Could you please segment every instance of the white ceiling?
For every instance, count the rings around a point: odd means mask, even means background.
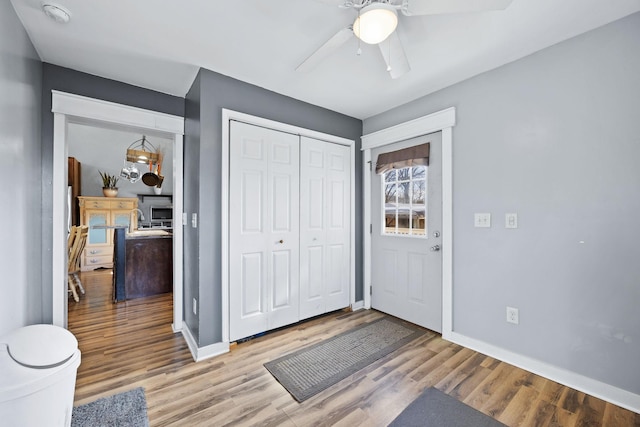
[[[41,12],[41,0],[11,0],[42,61],[183,97],[189,90],[199,66],[282,94],[358,118],[364,119],[615,20],[640,10],[640,0],[516,0],[504,11],[451,15],[400,17],[399,31],[412,71],[395,81],[389,77],[377,46],[362,45],[362,56],[356,56],[358,44],[354,37],[309,73],[301,74],[294,70],[301,62],[340,29],[351,24],[357,13],[313,0],[184,0],[176,1],[134,0],[54,0],[71,12],[72,18],[68,24],[57,24]]]

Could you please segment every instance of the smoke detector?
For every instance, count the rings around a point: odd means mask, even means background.
[[[63,7],[59,5],[51,3],[43,3],[42,8],[43,12],[50,18],[58,23],[64,24],[69,22],[71,16],[69,11]]]

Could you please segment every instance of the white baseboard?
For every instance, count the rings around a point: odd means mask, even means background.
[[[229,342],[222,342],[216,343],[203,347],[198,347],[196,342],[191,332],[186,323],[183,323],[183,327],[181,331],[183,335],[195,362],[199,362],[206,359],[229,352]]]
[[[455,332],[443,334],[444,339],[471,349],[481,353],[557,382],[564,385],[640,414],[640,395],[636,394],[550,364],[509,351]]]
[[[359,310],[364,309],[364,301],[358,301],[354,303],[351,306],[352,311],[356,311]]]

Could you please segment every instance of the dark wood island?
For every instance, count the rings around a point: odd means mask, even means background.
[[[128,234],[123,228],[122,230],[117,230],[114,251],[114,302],[171,292],[173,288],[173,247],[172,234],[163,230],[138,230]]]

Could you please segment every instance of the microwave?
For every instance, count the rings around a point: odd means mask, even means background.
[[[173,209],[174,208],[165,206],[152,206],[148,209],[150,209],[150,221],[172,221]]]

